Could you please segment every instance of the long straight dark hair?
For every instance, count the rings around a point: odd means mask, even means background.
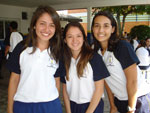
[[[94,42],[94,50],[97,52],[100,48],[102,50],[101,44],[99,42],[95,37],[93,33],[93,28],[95,20],[98,16],[104,16],[108,18],[111,22],[111,26],[115,28],[114,32],[112,33],[108,41],[108,51],[112,51],[111,52],[115,50],[117,44],[120,39],[118,35],[117,34],[117,25],[116,21],[113,16],[109,11],[101,11],[97,13],[94,17],[92,23],[92,25],[91,29]]]
[[[60,55],[61,51],[62,41],[61,34],[61,30],[59,16],[57,13],[52,7],[48,6],[41,6],[43,5],[39,6],[33,14],[31,21],[29,32],[29,34],[27,38],[24,43],[25,43],[25,48],[29,47],[31,44],[33,47],[33,52],[32,50],[31,54],[35,52],[37,44],[37,36],[36,32],[34,28],[38,19],[43,15],[41,14],[48,13],[50,15],[55,26],[55,30],[56,28],[54,36],[48,41],[51,43],[49,43],[50,51],[52,52],[49,52],[56,61],[56,63],[59,59],[61,54]]]
[[[93,51],[88,43],[87,38],[85,34],[85,32],[81,24],[77,22],[72,22],[68,24],[67,24],[64,30],[63,37],[64,41],[65,40],[66,36],[66,34],[71,27],[75,27],[79,28],[79,29],[82,33],[84,41],[80,52],[78,56],[80,58],[77,65],[77,73],[79,78],[82,77],[84,69],[86,66],[88,62],[92,57],[93,55]],[[69,71],[72,55],[72,53],[70,49],[65,42],[64,42],[63,46],[64,52],[64,60],[66,71],[66,77],[68,81],[69,79]]]

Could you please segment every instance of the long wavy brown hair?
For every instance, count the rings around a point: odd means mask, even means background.
[[[78,56],[80,58],[77,65],[77,73],[79,78],[82,77],[83,73],[84,70],[88,62],[92,57],[93,55],[93,51],[88,43],[86,35],[84,30],[81,24],[77,22],[72,22],[68,24],[67,24],[64,30],[63,37],[64,41],[66,37],[66,34],[71,27],[75,27],[79,28],[79,29],[82,33],[84,39],[84,43],[83,44],[80,52]],[[70,49],[65,42],[63,43],[64,47],[63,45],[64,52],[63,57],[64,55],[64,60],[66,71],[66,77],[68,81],[69,79],[69,71],[72,55],[72,53]]]
[[[50,6],[46,6],[40,5],[42,6],[39,6],[33,14],[30,25],[29,34],[26,40],[24,41],[25,47],[26,48],[32,45],[33,49],[33,52],[32,50],[31,54],[35,52],[37,45],[37,36],[36,32],[34,28],[38,19],[43,15],[41,14],[48,13],[50,15],[55,26],[55,32],[54,36],[48,41],[50,42],[48,48],[50,47],[50,50],[51,52],[48,51],[48,53],[52,53],[49,55],[53,55],[52,56],[56,61],[57,62],[59,60],[61,53],[62,40],[61,35],[61,30],[59,16],[55,10],[51,7]]]

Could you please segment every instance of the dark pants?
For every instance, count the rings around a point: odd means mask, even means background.
[[[140,97],[138,97],[136,105],[136,109],[135,113],[150,113],[150,93],[145,95],[144,95]],[[118,99],[115,97],[114,101],[117,108],[120,113],[127,113],[127,111],[128,101],[122,101]]]
[[[13,109],[13,113],[62,113],[62,109],[61,104],[59,99],[58,98],[52,101],[46,102],[32,103],[27,103],[16,101],[14,103]]]
[[[85,113],[88,108],[90,103],[78,104],[72,101],[70,101],[71,109],[71,113]],[[103,113],[104,111],[104,103],[102,99],[101,100],[93,113]]]

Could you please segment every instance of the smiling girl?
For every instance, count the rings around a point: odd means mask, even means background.
[[[106,66],[109,71],[111,76],[105,79],[106,83],[105,85],[106,87],[110,102],[110,113],[116,113],[117,110],[121,113],[148,113],[149,111],[149,104],[146,98],[150,98],[150,93],[148,83],[146,87],[145,81],[141,78],[143,78],[137,65],[139,64],[139,60],[136,55],[131,45],[131,44],[124,40],[120,40],[118,36],[117,35],[117,24],[113,16],[110,12],[106,11],[100,11],[94,16],[92,24],[92,34],[94,38],[94,50],[100,54],[102,56]]]
[[[61,34],[60,36],[61,31],[60,26],[59,17],[58,15],[54,9],[48,6],[39,6],[34,13],[31,21],[30,28],[29,37],[25,40],[18,44],[14,51],[13,51],[12,55],[8,61],[7,66],[11,73],[11,74],[8,91],[8,113],[62,113],[61,105],[58,96],[59,98],[59,86],[60,74],[61,62],[59,62],[60,55],[61,51],[60,52],[61,44]]]
[[[63,94],[66,111],[68,113],[103,113],[103,109],[104,105],[102,98],[101,98],[103,93],[104,83],[104,78],[109,76],[109,74],[105,66],[101,56],[96,53],[93,52],[93,51],[88,44],[86,36],[83,28],[81,24],[79,23],[70,23],[65,27],[64,32],[64,59],[66,70],[66,77],[60,78],[63,83]]]

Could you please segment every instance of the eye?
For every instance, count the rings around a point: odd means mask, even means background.
[[[55,29],[55,25],[54,24],[50,24],[50,27],[54,27]]]
[[[71,35],[67,35],[66,38],[72,38],[72,36]]]
[[[107,28],[111,26],[110,24],[104,24],[104,28]]]
[[[40,25],[45,25],[45,23],[43,22],[41,22]]]
[[[77,35],[78,38],[82,37],[82,35]]]
[[[94,24],[95,29],[96,28],[99,27],[99,24]]]

